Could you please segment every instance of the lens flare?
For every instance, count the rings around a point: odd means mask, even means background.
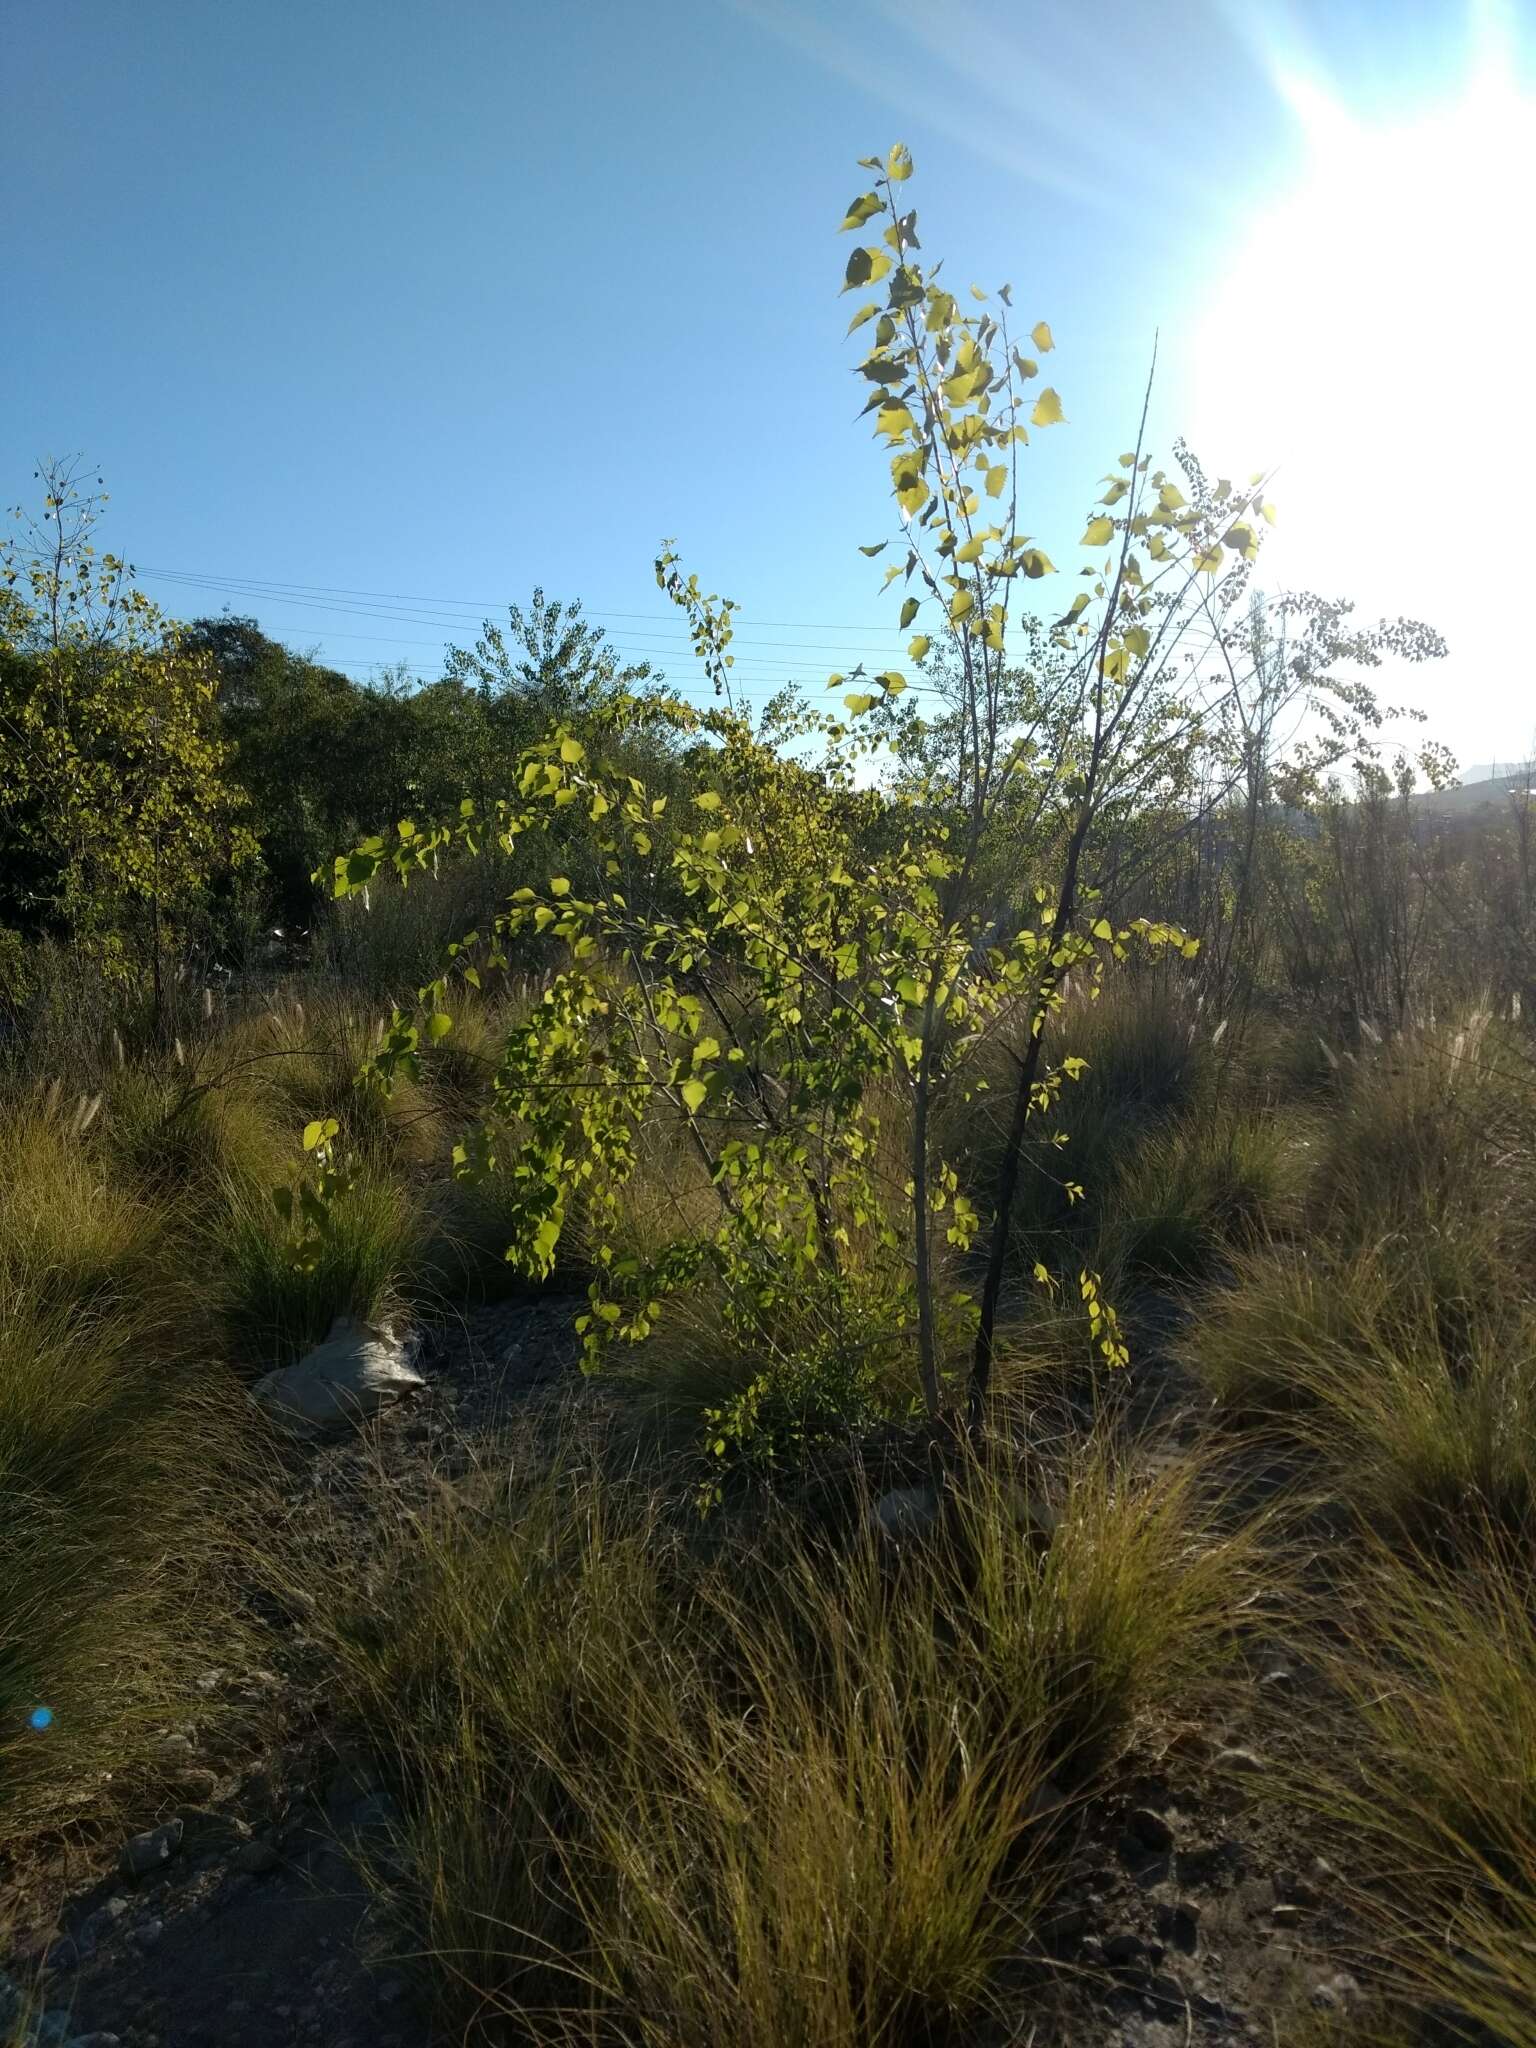
[[[1536,96],[1519,84],[1512,64],[1485,64],[1460,97],[1397,126],[1364,125],[1316,85],[1276,78],[1307,140],[1307,165],[1298,183],[1255,220],[1208,306],[1191,351],[1193,446],[1231,474],[1272,466],[1280,519],[1265,578],[1357,597],[1363,610],[1421,615],[1447,635],[1452,661],[1417,676],[1412,691],[1440,729],[1475,718],[1473,729],[1444,736],[1475,746],[1493,724],[1515,745],[1533,714],[1531,661],[1499,632],[1491,596],[1505,563],[1526,551],[1505,515],[1523,493],[1522,464],[1536,436],[1530,349],[1536,286],[1523,250],[1536,197]]]

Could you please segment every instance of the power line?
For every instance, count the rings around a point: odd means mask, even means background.
[[[475,600],[275,581],[228,573],[195,572],[144,566],[140,573],[160,579],[208,588],[243,589],[254,595],[263,592],[274,598],[290,593],[295,600],[329,597],[372,600],[451,611],[460,609],[480,616],[503,607],[509,602],[505,597]],[[863,635],[870,633],[897,633],[905,629],[891,626],[865,625],[855,622],[812,622],[748,618],[738,613],[743,622],[776,629],[841,632]],[[673,614],[593,609],[583,604],[583,612],[591,618],[610,618],[657,623],[672,619]],[[395,614],[368,613],[372,616],[391,616]]]
[[[448,631],[463,632],[474,615],[433,619],[431,614],[378,609],[349,601],[333,602],[284,594],[288,591],[338,589],[326,586],[281,586],[251,579],[201,577],[185,571],[145,569],[143,575],[183,588],[195,588],[249,601],[265,611],[286,606],[333,616],[354,616],[370,620],[398,619],[411,624],[440,624]],[[776,656],[734,652],[734,670],[769,670],[776,679],[817,687],[856,651],[804,641],[785,642],[733,634],[732,649],[772,647],[784,651]],[[652,663],[672,658],[693,660],[691,639],[681,636],[626,635],[613,650],[624,659]],[[391,635],[374,635],[353,629],[332,629],[320,633],[321,642],[345,638],[386,645],[441,646],[443,640]],[[402,660],[394,665],[418,673],[430,673],[433,664]],[[608,613],[591,616],[643,618],[654,621],[666,615]],[[768,678],[738,673],[736,680],[746,687]],[[931,684],[908,685],[923,694],[939,694]],[[866,629],[850,627],[834,629],[863,635]],[[902,630],[895,628],[869,628],[869,632]],[[798,622],[779,622],[792,627]]]

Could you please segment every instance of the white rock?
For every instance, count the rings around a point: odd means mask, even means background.
[[[270,1418],[299,1435],[317,1435],[359,1424],[390,1403],[419,1391],[427,1384],[407,1360],[405,1348],[391,1324],[367,1325],[342,1316],[334,1324],[326,1341],[293,1365],[264,1376],[251,1390],[252,1399]]]
[[[939,1508],[936,1490],[931,1486],[913,1486],[894,1489],[881,1496],[874,1504],[871,1512],[874,1526],[879,1536],[894,1542],[913,1541],[927,1536],[937,1524]]]

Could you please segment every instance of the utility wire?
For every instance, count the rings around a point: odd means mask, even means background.
[[[504,607],[508,601],[505,597],[475,600],[282,582],[228,573],[196,572],[177,569],[157,569],[144,565],[141,574],[209,587],[238,585],[272,593],[289,592],[315,597],[331,596],[382,600],[388,603],[472,611],[478,615]],[[774,628],[845,632],[863,635],[871,632],[896,633],[903,629],[889,626],[865,626],[856,622],[820,622],[753,619],[750,623]],[[671,618],[671,614],[595,610],[583,604],[582,609],[588,617],[658,622]]]
[[[418,625],[440,625],[450,632],[464,633],[486,609],[467,600],[411,598],[395,593],[376,593],[381,599],[418,604],[454,604],[463,606],[463,616],[439,616],[424,612],[386,610],[351,600],[371,593],[348,591],[336,586],[284,585],[263,579],[204,576],[188,571],[146,568],[140,574],[179,588],[194,588],[250,602],[265,611],[274,607],[298,608],[331,616],[354,616],[373,621],[396,619]],[[771,670],[774,679],[815,687],[826,682],[839,663],[847,663],[854,651],[810,642],[765,640],[734,633],[731,649],[773,647],[800,658],[788,661],[781,655],[735,653],[734,670]],[[657,637],[627,633],[614,650],[622,659],[655,663],[671,658],[693,660],[692,642],[685,636]],[[351,629],[334,629],[328,634],[322,631],[320,640],[351,639],[395,646],[432,646],[442,642],[408,636],[374,635]],[[839,631],[859,635],[902,630],[894,627],[813,627],[811,622],[768,621],[782,629]],[[667,615],[588,611],[582,607],[584,617],[642,619],[654,625],[667,621]],[[435,664],[403,660],[390,664],[375,662],[373,667],[391,666],[419,674],[431,674]],[[768,681],[766,676],[738,674],[738,680],[748,688]],[[932,684],[914,683],[908,686],[916,694],[942,695]],[[295,595],[297,591],[328,592],[341,601]]]

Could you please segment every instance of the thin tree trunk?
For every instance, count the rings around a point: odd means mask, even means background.
[[[1026,1127],[1044,1046],[1045,1010],[1060,978],[1060,970],[1050,966],[1039,988],[1029,1044],[1020,1065],[1008,1135],[997,1178],[990,1245],[968,1391],[968,1420],[973,1433],[981,1432],[994,1364],[997,1314],[1007,1263],[1011,1217],[1017,1193]],[[1057,953],[1075,912],[1075,893],[1081,856],[1092,816],[1091,797],[1079,818],[1069,846],[1061,893],[1051,928],[1048,959]]]

